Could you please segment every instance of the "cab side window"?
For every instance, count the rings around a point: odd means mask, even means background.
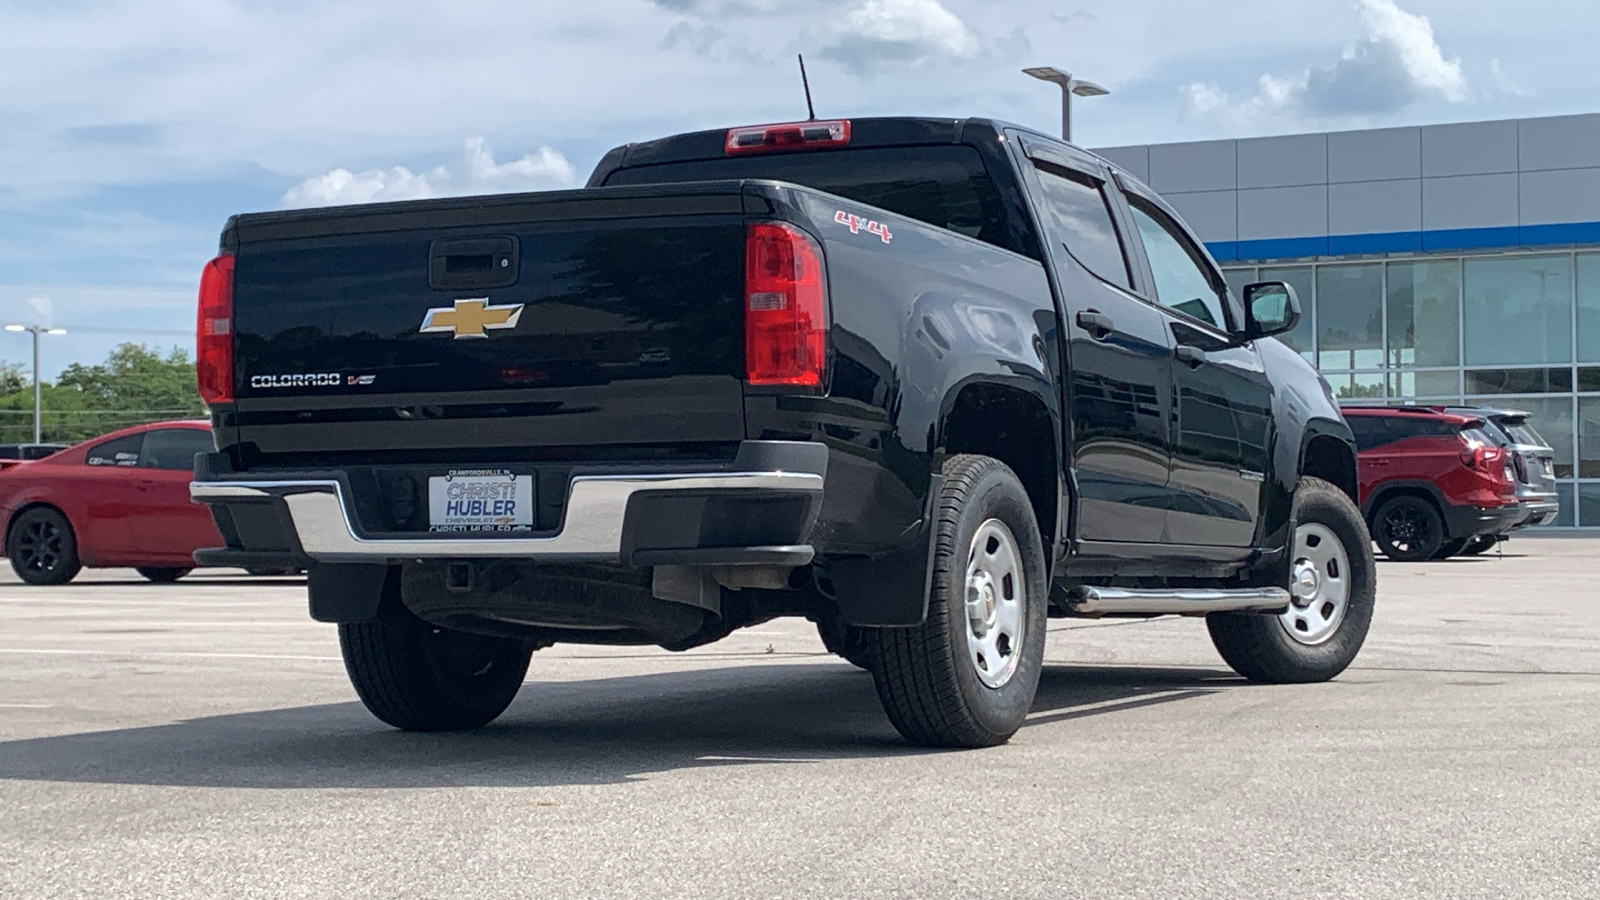
[[[1124,289],[1131,288],[1131,279],[1123,245],[1116,229],[1102,182],[1084,173],[1036,160],[1035,165],[1048,213],[1055,221],[1058,235],[1064,239],[1065,248],[1082,266],[1101,279]]]
[[[138,465],[145,435],[140,433],[104,442],[90,449],[86,456],[86,463],[91,466],[134,467]]]
[[[1133,218],[1146,252],[1154,278],[1157,302],[1221,330],[1228,330],[1228,320],[1224,311],[1223,288],[1215,283],[1203,258],[1181,230],[1161,212],[1133,195],[1129,197]]]
[[[169,428],[153,430],[147,433],[138,462],[139,467],[170,470],[193,471],[195,454],[216,450],[211,433],[206,430]]]

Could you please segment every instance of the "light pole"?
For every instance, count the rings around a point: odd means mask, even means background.
[[[34,325],[7,324],[5,330],[15,332],[32,332],[33,366],[33,397],[34,401],[33,430],[33,443],[41,443],[41,389],[39,351],[39,338],[41,334],[50,334],[57,335],[66,333],[65,329]]]
[[[1075,78],[1068,73],[1056,68],[1043,66],[1024,68],[1022,72],[1035,78],[1056,84],[1062,89],[1062,139],[1071,142],[1071,100],[1073,95],[1085,97],[1108,95],[1109,90],[1095,83]]]

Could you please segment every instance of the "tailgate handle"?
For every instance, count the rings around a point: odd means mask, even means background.
[[[520,272],[519,246],[515,236],[434,240],[429,249],[429,285],[436,290],[474,290],[509,286],[517,282]]]

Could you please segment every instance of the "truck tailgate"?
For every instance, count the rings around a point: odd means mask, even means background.
[[[458,449],[505,458],[576,446],[715,444],[743,439],[743,213],[738,182],[551,193],[242,216],[229,226],[236,252],[234,291],[234,439],[260,461],[290,451],[335,463],[393,450],[420,459]]]

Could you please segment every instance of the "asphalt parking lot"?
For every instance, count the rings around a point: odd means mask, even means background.
[[[1031,721],[1006,748],[935,753],[906,748],[880,713],[869,676],[825,654],[807,622],[783,619],[691,653],[561,646],[536,653],[520,698],[496,724],[475,734],[415,735],[390,731],[368,716],[346,682],[333,628],[308,621],[300,579],[198,575],[172,586],[147,585],[129,570],[88,571],[67,588],[29,588],[0,575],[0,897],[30,897],[1258,897],[1600,897],[1600,539],[1517,539],[1503,557],[1380,566],[1380,604],[1369,643],[1354,667],[1331,685],[1258,688],[1232,677],[1196,621],[1052,622],[1047,669]]]

